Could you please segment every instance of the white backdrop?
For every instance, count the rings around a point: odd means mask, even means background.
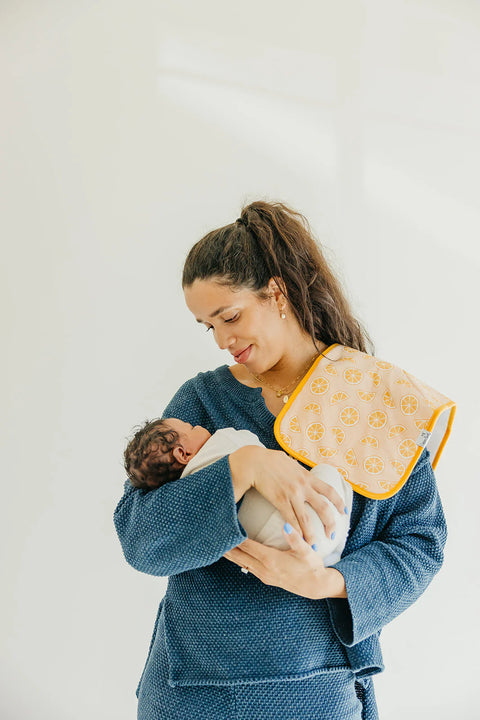
[[[133,720],[136,712],[135,688],[145,659],[158,603],[166,589],[166,579],[139,574],[125,563],[111,517],[123,490],[122,451],[133,426],[159,414],[184,379],[230,361],[187,311],[179,283],[186,251],[207,231],[236,219],[243,202],[261,198],[284,201],[305,214],[344,284],[356,314],[375,340],[377,357],[393,361],[458,402],[457,418],[436,472],[449,527],[444,567],[419,601],[383,630],[381,639],[387,671],[375,679],[381,720],[480,717],[476,695],[479,591],[478,583],[479,421],[478,369],[480,125],[480,5],[474,0],[246,1],[5,0],[0,4],[1,170],[2,293],[4,410],[2,414],[3,472],[0,716],[5,720]]]

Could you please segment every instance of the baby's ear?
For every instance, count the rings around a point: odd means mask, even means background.
[[[185,451],[183,447],[178,445],[173,448],[172,454],[176,461],[182,465],[186,465],[190,459],[190,454]]]

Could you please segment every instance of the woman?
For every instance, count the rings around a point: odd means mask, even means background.
[[[227,426],[252,430],[266,447],[246,447],[189,476],[147,493],[128,484],[115,513],[115,524],[127,561],[139,571],[169,577],[167,592],[159,608],[146,664],[138,687],[138,718],[144,720],[207,718],[211,720],[291,719],[370,720],[378,717],[371,676],[384,670],[378,637],[382,628],[419,597],[442,565],[447,530],[428,450],[424,450],[408,481],[395,496],[380,502],[354,493],[350,533],[341,561],[326,569],[311,546],[315,541],[303,503],[308,502],[319,514],[329,535],[335,523],[326,496],[342,511],[339,495],[279,449],[273,430],[274,421],[289,396],[318,355],[334,342],[365,352],[365,334],[352,315],[340,287],[312,237],[306,219],[282,203],[254,202],[244,208],[238,221],[207,234],[189,251],[182,280],[186,303],[197,321],[211,330],[219,347],[231,353],[237,364],[198,374],[179,389],[162,415],[205,427],[211,432]],[[286,536],[291,548],[283,552],[248,539],[236,516],[243,494],[253,485],[279,510],[292,529]]]

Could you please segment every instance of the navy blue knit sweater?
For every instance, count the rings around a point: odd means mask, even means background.
[[[384,670],[378,636],[382,628],[408,607],[421,595],[442,565],[447,529],[428,449],[424,450],[408,481],[392,499],[373,500],[354,493],[350,534],[341,560],[333,566],[344,575],[348,599],[311,600],[263,583],[252,574],[243,574],[238,566],[221,556],[247,537],[236,515],[241,502],[235,503],[228,457],[224,457],[204,469],[149,492],[133,488],[128,480],[114,515],[115,525],[127,562],[141,572],[169,577],[166,596],[161,600],[146,666],[154,667],[160,642],[167,649],[170,685],[221,685],[303,677],[351,668],[359,678]],[[223,427],[252,430],[267,448],[280,449],[273,432],[275,418],[265,405],[260,388],[248,388],[235,379],[226,364],[214,370],[202,373],[182,384],[162,415],[205,426],[212,433]],[[155,636],[161,626],[162,638]]]

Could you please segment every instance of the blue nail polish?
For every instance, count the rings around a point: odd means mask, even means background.
[[[344,509],[345,514],[348,514],[348,509],[346,505]]]
[[[312,546],[312,548],[314,551],[318,551],[318,547],[316,543],[315,542]]]
[[[334,532],[336,531],[332,532],[331,537],[332,540],[335,539],[336,533]]]
[[[287,534],[291,534],[291,533],[293,529],[291,525],[287,522],[284,525],[284,529]]]

